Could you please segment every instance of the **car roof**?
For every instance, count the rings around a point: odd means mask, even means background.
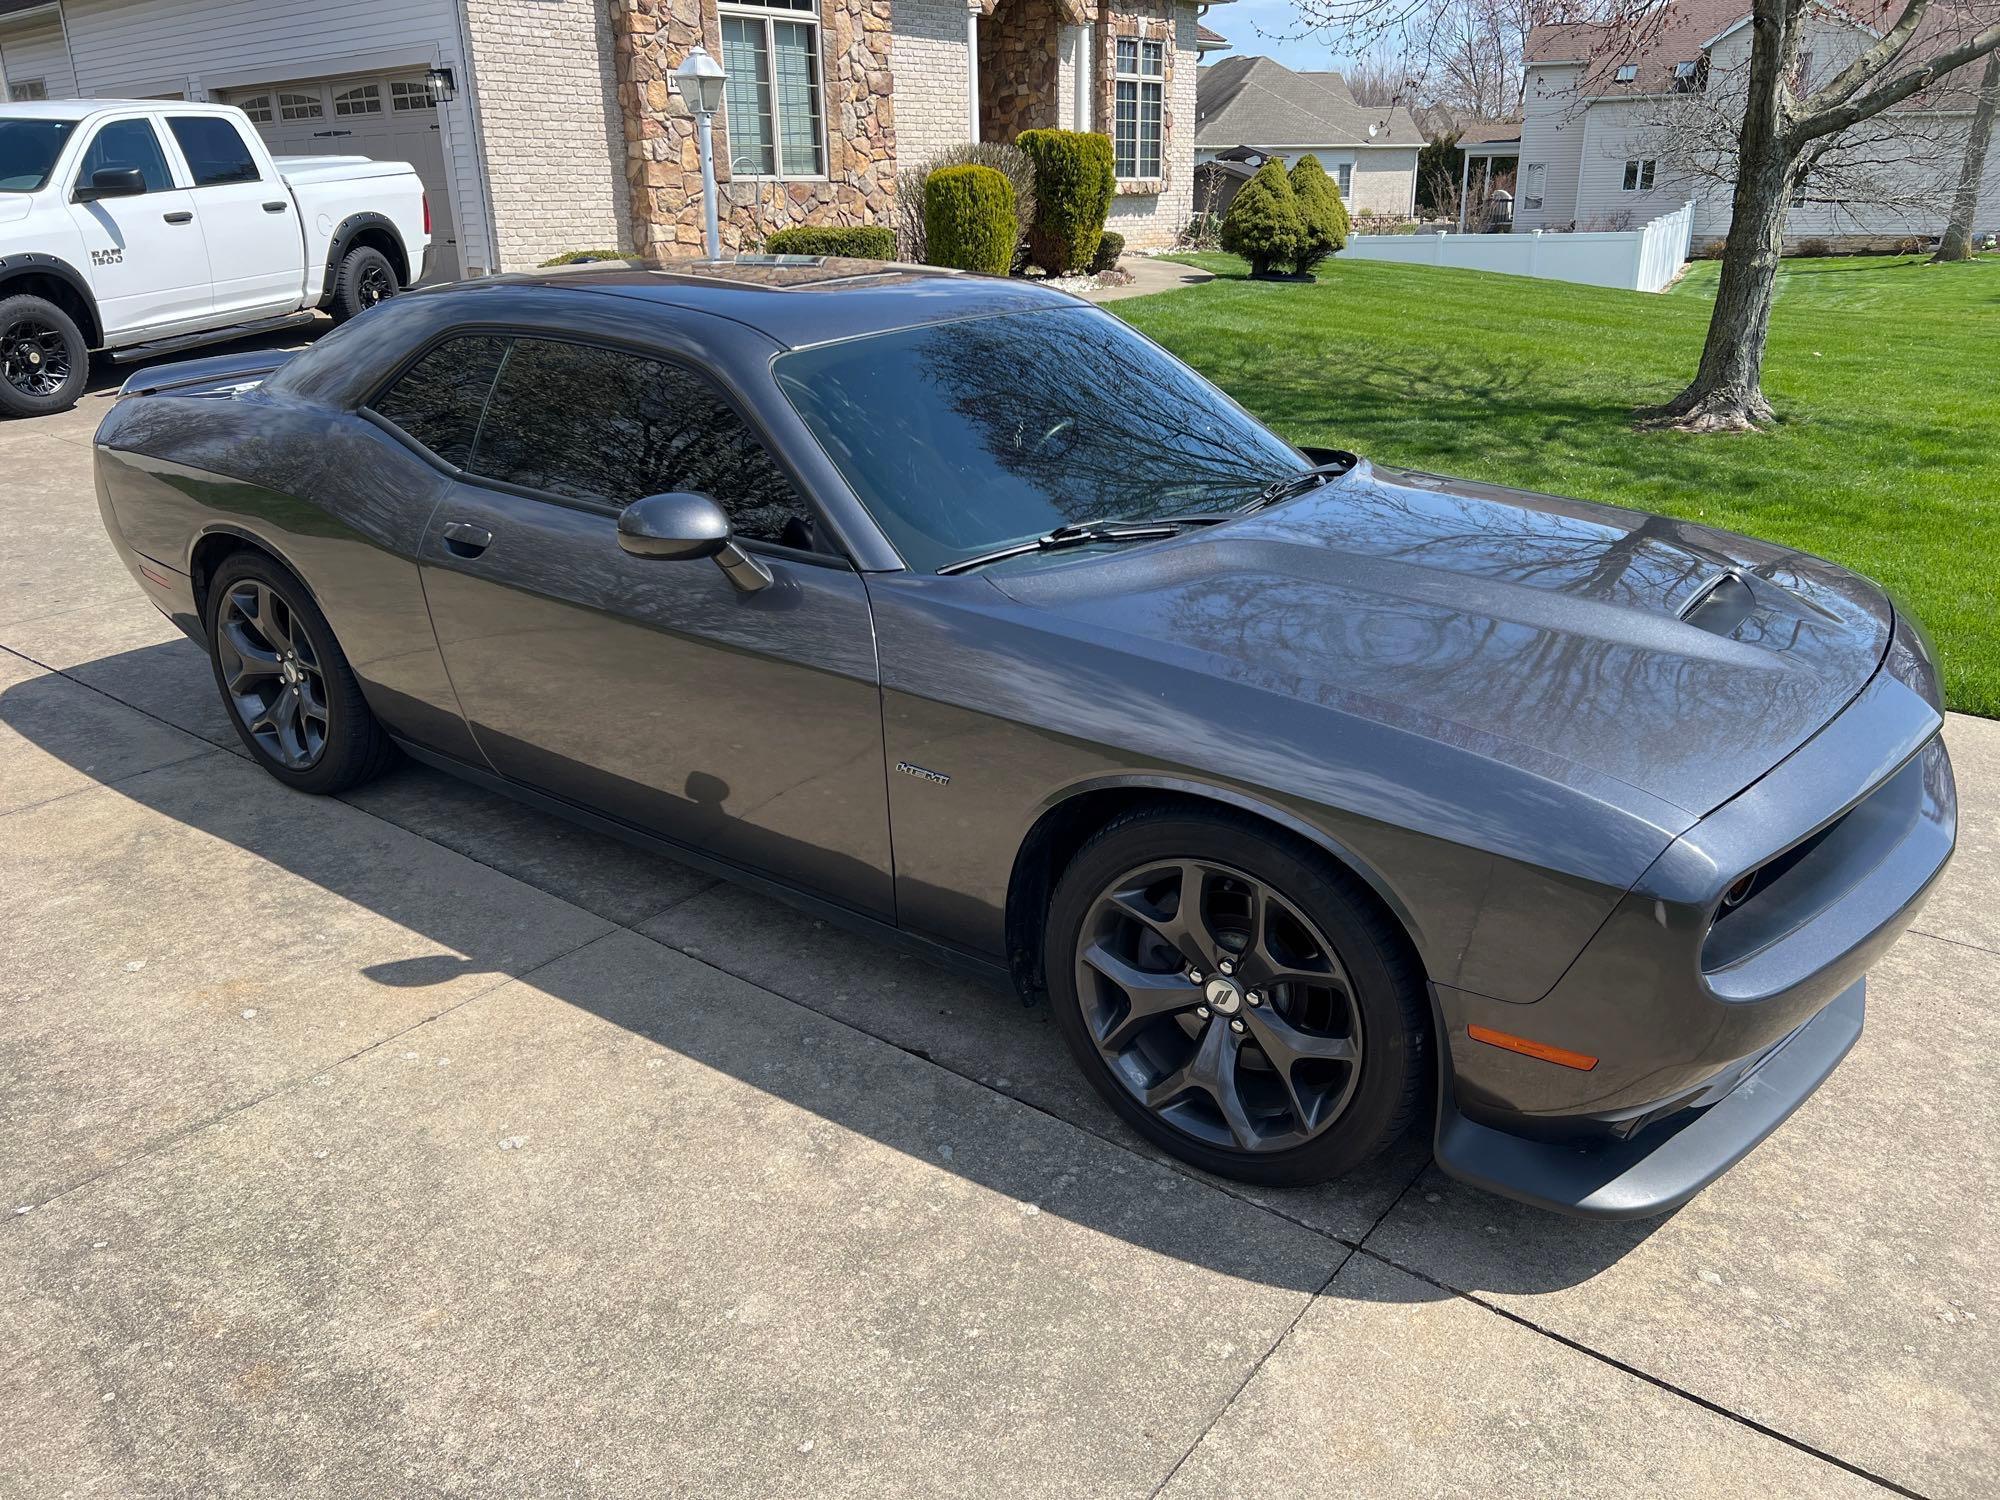
[[[1030,310],[1077,307],[1077,298],[1027,280],[972,275],[942,268],[836,257],[748,256],[725,260],[602,261],[529,273],[514,273],[456,285],[452,290],[530,286],[625,298],[716,315],[754,329],[782,346],[797,348],[928,324]]]

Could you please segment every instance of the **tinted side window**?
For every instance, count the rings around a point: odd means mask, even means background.
[[[174,187],[165,157],[152,125],[144,120],[113,121],[98,132],[85,154],[77,181],[79,187],[90,187],[95,172],[100,170],[137,168],[144,174],[147,192],[164,191]]]
[[[472,467],[483,476],[560,495],[605,501],[621,506],[652,494],[688,489],[710,495],[729,513],[733,529],[743,537],[783,542],[786,524],[808,511],[768,452],[706,379],[685,369],[632,354],[564,342],[518,339],[513,345],[490,404]]]
[[[466,337],[445,341],[417,362],[372,404],[372,409],[451,465],[467,466],[485,405],[507,344],[498,337]]]
[[[169,126],[189,164],[195,186],[200,187],[257,181],[261,178],[255,158],[235,125],[227,119],[209,116],[169,117]]]

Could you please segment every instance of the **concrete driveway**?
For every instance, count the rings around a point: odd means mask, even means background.
[[[1867,1035],[1827,1087],[1736,1172],[1663,1223],[1602,1227],[1529,1212],[1443,1179],[1416,1140],[1361,1176],[1319,1192],[1258,1194],[1161,1162],[1086,1094],[1042,1013],[802,916],[410,766],[342,801],[290,795],[239,754],[200,654],[145,604],[102,538],[89,474],[100,393],[68,417],[0,427],[0,1163],[7,1197],[0,1262],[0,1493],[10,1496],[847,1495],[1037,1496],[1989,1496],[2000,1492],[2000,1149],[1993,1102],[2000,1057],[2000,725],[1954,717],[1949,730],[1966,805],[1960,856],[1943,890],[1875,977]]]

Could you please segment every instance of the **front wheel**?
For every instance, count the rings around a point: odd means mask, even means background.
[[[55,304],[30,294],[0,298],[0,414],[21,417],[52,415],[73,408],[84,392],[89,372],[89,345],[74,319]]]
[[[331,313],[336,322],[343,322],[400,293],[402,287],[394,266],[384,253],[370,246],[360,246],[348,252],[337,271]]]
[[[1160,809],[1129,814],[1110,825],[1081,850],[1056,886],[1045,941],[1045,966],[1058,1025],[1070,1050],[1101,1095],[1133,1128],[1174,1155],[1218,1175],[1283,1187],[1338,1177],[1380,1152],[1414,1122],[1425,1094],[1429,1027],[1422,981],[1400,935],[1357,881],[1317,853],[1236,814]]]
[[[275,778],[300,791],[324,794],[341,792],[377,776],[393,756],[393,744],[372,713],[327,622],[298,579],[263,554],[244,552],[228,558],[217,571],[207,600],[207,630],[216,680],[234,728],[254,759]]]

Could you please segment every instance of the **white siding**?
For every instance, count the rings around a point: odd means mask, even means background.
[[[1576,216],[1576,199],[1584,133],[1584,109],[1577,93],[1578,66],[1568,64],[1530,66],[1527,72],[1524,96],[1524,118],[1520,154],[1522,194],[1524,198],[1528,166],[1535,163],[1546,164],[1543,206],[1537,211],[1518,199],[1513,225],[1518,230],[1568,225]]]
[[[457,99],[440,110],[463,261],[468,270],[493,266],[486,198],[474,142],[473,73],[462,52],[458,0],[67,0],[64,11],[80,95],[118,97],[176,94],[202,99],[212,89],[397,67],[451,66],[459,81]]]
[[[53,13],[37,13],[18,22],[0,21],[0,70],[9,86],[32,80],[42,80],[49,98],[74,97],[78,91],[64,42],[60,19]],[[0,91],[0,100],[6,97],[5,91]]]
[[[970,139],[968,100],[969,80],[966,43],[967,13],[963,0],[893,0],[891,51],[898,165],[901,170],[920,167],[944,149]]]

